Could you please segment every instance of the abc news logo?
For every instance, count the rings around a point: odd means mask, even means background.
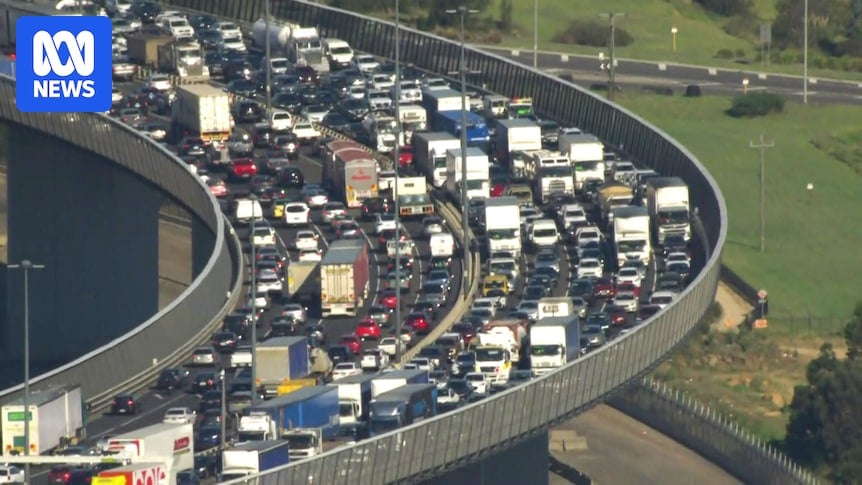
[[[16,80],[16,101],[20,112],[102,112],[110,110],[112,82],[111,49],[112,38],[110,21],[107,17],[95,16],[54,16],[50,17],[21,17],[16,24],[16,41],[18,48]]]

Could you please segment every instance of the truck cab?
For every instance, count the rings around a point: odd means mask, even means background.
[[[316,456],[322,453],[323,449],[323,441],[321,429],[298,428],[282,432],[281,438],[289,443],[290,457],[292,461]]]
[[[484,345],[480,342],[478,346],[473,349],[476,355],[476,361],[480,371],[485,375],[492,384],[505,384],[508,380],[509,373],[512,366],[510,351],[503,347],[499,346]]]

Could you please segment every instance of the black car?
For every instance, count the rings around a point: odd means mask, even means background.
[[[281,92],[272,97],[272,103],[273,107],[286,110],[292,114],[298,114],[303,105],[302,99],[298,94],[291,92]]]
[[[196,454],[194,458],[194,470],[200,478],[204,478],[215,477],[220,467],[220,454],[204,455]]]
[[[328,349],[327,353],[331,361],[335,364],[343,362],[348,362],[352,361],[353,357],[353,353],[345,346],[333,346]]]
[[[278,176],[282,171],[290,166],[290,161],[286,158],[269,158],[269,157],[260,164],[261,171],[269,175]],[[283,190],[283,189],[272,187],[268,187],[266,190],[270,191],[275,190]],[[274,194],[270,193],[268,198],[271,202]]]
[[[240,96],[248,98],[253,98],[257,93],[258,88],[257,84],[249,80],[240,78],[239,80],[235,78],[228,83],[227,88],[228,92]]]
[[[196,375],[191,385],[191,392],[196,393],[204,393],[207,391],[218,389],[219,381],[215,373],[209,372],[205,372]]]
[[[233,332],[236,334],[241,336],[246,334],[253,322],[250,316],[251,315],[238,313],[234,312],[225,317],[223,324],[223,330]]]
[[[110,407],[110,414],[119,415],[128,415],[137,414],[140,410],[140,406],[135,397],[130,394],[122,394],[114,397]]]
[[[394,201],[387,197],[370,197],[362,201],[362,215],[365,220],[370,220],[377,214],[386,214],[394,212]]]
[[[213,335],[212,340],[212,345],[220,352],[232,352],[238,344],[239,340],[239,336],[235,333],[231,331],[222,331]]]
[[[158,4],[148,1],[135,1],[130,7],[130,12],[144,23],[154,23],[155,19],[162,10]]]
[[[156,384],[156,388],[161,390],[172,389],[182,388],[187,381],[189,373],[185,369],[179,368],[168,368],[163,370],[160,374]]]
[[[177,471],[176,482],[177,485],[200,485],[200,477],[196,470],[183,470],[178,472]]]
[[[221,428],[214,426],[207,426],[199,429],[195,435],[194,449],[202,451],[217,447],[221,444]]]
[[[277,186],[288,189],[294,188],[298,189],[304,187],[304,176],[301,170],[295,167],[287,167],[280,172],[277,183]]]
[[[338,132],[342,132],[350,125],[351,121],[341,113],[337,112],[328,112],[323,118],[321,122],[322,125],[331,129]]]
[[[278,154],[287,158],[293,158],[297,157],[299,153],[300,141],[296,135],[292,133],[285,134],[281,134],[275,137],[271,147],[273,151],[278,152]]]
[[[205,392],[201,397],[199,404],[199,412],[204,413],[211,409],[217,409],[220,411],[222,402],[221,395],[221,391],[215,390],[210,390]]]
[[[207,146],[203,139],[196,137],[185,137],[177,144],[178,150],[178,156],[204,156],[207,152]]]
[[[254,148],[264,148],[269,147],[275,135],[273,130],[268,124],[256,124],[253,129],[252,136],[252,140]]]
[[[265,116],[265,110],[261,105],[254,101],[246,100],[242,100],[234,104],[233,109],[233,116],[236,122],[241,123],[257,123],[262,121]]]

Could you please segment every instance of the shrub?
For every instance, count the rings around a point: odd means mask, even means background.
[[[726,111],[727,114],[736,118],[747,117],[765,116],[771,113],[779,113],[783,111],[785,99],[777,94],[761,92],[749,93],[738,96],[733,99],[731,108]]]
[[[747,55],[746,54],[745,50],[741,48],[737,48],[734,52],[735,56],[738,58],[743,58]]]
[[[737,16],[748,16],[752,14],[753,8],[752,0],[695,0],[695,2],[699,4],[709,11],[716,14],[728,17]]]
[[[724,24],[723,29],[727,34],[737,37],[744,38],[749,38],[759,33],[759,21],[755,16],[747,15],[734,15]]]
[[[609,39],[609,31],[607,25],[594,21],[573,20],[566,29],[556,33],[552,38],[553,42],[564,44],[573,44],[590,46],[595,47],[604,47],[608,45]],[[615,42],[616,46],[623,47],[631,44],[635,39],[624,29],[617,27],[615,31]]]
[[[727,48],[723,48],[721,49],[720,49],[716,52],[715,57],[719,59],[731,59],[735,56],[732,50]]]

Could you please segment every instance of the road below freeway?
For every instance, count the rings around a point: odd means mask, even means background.
[[[674,88],[675,93],[682,93],[687,85],[698,84],[703,94],[712,95],[734,95],[743,93],[743,79],[749,79],[748,91],[768,90],[802,102],[803,94],[803,78],[798,76],[757,72],[752,65],[748,70],[743,66],[738,70],[660,62],[625,59],[616,59],[616,81],[623,89],[663,86]],[[539,69],[559,75],[569,75],[577,83],[604,84],[608,81],[607,72],[600,69],[598,57],[541,51],[537,55]],[[825,103],[862,104],[862,81],[845,81],[829,79],[821,79],[809,76],[808,99],[810,103]],[[481,46],[479,48],[531,66],[533,61],[533,51]]]

